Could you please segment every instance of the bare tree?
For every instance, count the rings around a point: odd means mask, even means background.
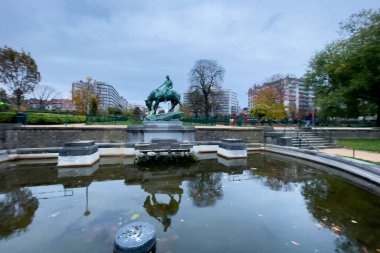
[[[53,87],[45,85],[39,85],[41,86],[37,86],[35,90],[33,91],[33,95],[36,100],[38,100],[38,109],[40,110],[45,109],[46,106],[49,105],[52,100],[57,98],[59,96],[59,92],[54,89]]]
[[[212,108],[212,98],[213,90],[220,87],[224,77],[225,72],[224,68],[220,65],[214,60],[201,59],[196,61],[194,66],[191,70],[189,74],[190,86],[189,92],[193,92],[197,91],[200,96],[200,101],[201,99],[205,117],[209,119],[209,114]]]

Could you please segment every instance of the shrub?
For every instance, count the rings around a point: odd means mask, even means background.
[[[0,123],[16,123],[16,112],[0,112]]]
[[[85,116],[77,116],[60,114],[46,113],[30,113],[28,114],[28,118],[27,120],[28,124],[58,124],[77,123],[84,123],[86,120]]]

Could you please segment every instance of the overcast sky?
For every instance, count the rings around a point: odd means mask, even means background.
[[[168,73],[174,84],[174,89],[181,93],[189,87],[188,74],[197,59],[214,59],[225,68],[226,72],[223,87],[237,92],[241,108],[247,106],[247,90],[252,84],[264,81],[274,74],[293,74],[298,77],[302,76],[313,53],[323,48],[326,43],[338,38],[339,22],[362,9],[380,8],[380,0],[237,0],[221,1],[199,0],[33,0],[0,0],[0,46],[6,45],[14,49],[28,51],[36,61],[42,76],[41,84],[51,86],[58,90],[63,98],[70,98],[71,82],[79,80],[85,80],[87,76],[112,84],[124,98],[132,102],[143,101],[151,90],[163,83]]]

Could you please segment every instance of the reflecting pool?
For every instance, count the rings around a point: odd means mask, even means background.
[[[114,234],[119,227],[133,220],[150,222],[155,226],[157,233],[157,253],[178,252],[380,252],[380,191],[378,186],[367,184],[364,188],[350,182],[356,178],[326,167],[278,155],[257,153],[249,155],[246,162],[234,164],[230,162],[224,163],[217,159],[207,159],[188,166],[137,167],[131,164],[131,160],[119,158],[103,159],[93,168],[57,169],[54,160],[21,161],[0,165],[0,252],[112,252]]]

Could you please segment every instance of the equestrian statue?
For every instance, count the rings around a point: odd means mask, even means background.
[[[168,75],[167,75],[164,83],[150,93],[148,97],[145,101],[145,103],[150,113],[145,119],[149,121],[162,120],[170,120],[174,118],[178,118],[183,113],[174,113],[174,108],[179,104],[181,107],[180,99],[180,95],[176,91],[172,90],[173,84]],[[168,102],[169,100],[171,103],[171,107],[168,113],[162,115],[162,114],[157,115],[157,111],[158,107],[161,102]]]

